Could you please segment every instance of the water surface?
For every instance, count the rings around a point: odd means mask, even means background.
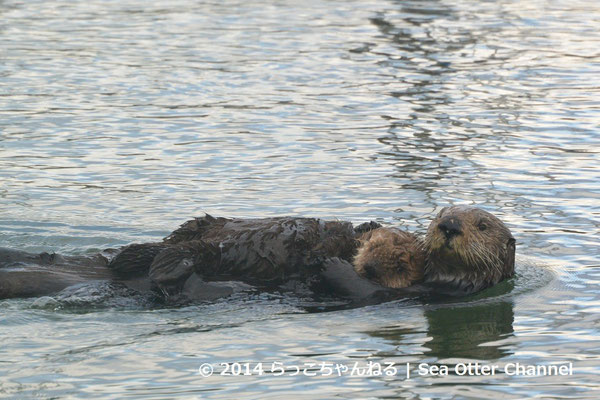
[[[205,213],[244,217],[291,215],[346,219],[357,223],[373,220],[423,233],[435,211],[448,204],[475,204],[501,217],[515,233],[518,252],[554,269],[554,278],[526,267],[515,290],[449,304],[393,303],[351,310],[310,313],[296,300],[274,295],[251,295],[178,309],[33,310],[31,300],[0,301],[0,393],[2,397],[145,398],[346,398],[522,398],[527,397],[596,398],[599,389],[600,229],[600,84],[600,17],[596,0],[492,1],[217,1],[4,1],[0,1],[0,246],[78,255],[135,242],[160,239],[187,219]],[[296,365],[322,362],[345,365],[370,362],[453,365],[460,363],[573,363],[573,375],[556,377],[474,376],[392,376],[307,376],[300,374],[202,377],[197,371],[203,363],[239,362]]]

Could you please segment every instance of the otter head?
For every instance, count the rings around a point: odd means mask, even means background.
[[[396,229],[382,227],[368,232],[359,239],[361,244],[354,259],[354,268],[358,274],[385,287],[394,288],[404,288],[422,280],[425,260],[425,255],[417,237],[410,233]]]
[[[515,246],[515,240],[510,231],[498,218],[487,212],[477,208],[465,206],[444,207],[431,223],[424,240],[425,251],[427,255],[427,260],[425,268],[425,281],[432,283],[453,286],[463,291],[472,292],[491,286],[514,274]]]

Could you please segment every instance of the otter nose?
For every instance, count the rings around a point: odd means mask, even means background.
[[[447,239],[451,238],[462,233],[461,228],[460,221],[452,217],[448,217],[443,219],[438,225],[438,229],[439,229],[443,232]]]

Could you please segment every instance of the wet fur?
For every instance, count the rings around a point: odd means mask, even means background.
[[[311,283],[319,274],[324,260],[333,256],[350,262],[357,246],[357,233],[350,222],[324,221],[319,219],[286,217],[257,219],[239,219],[217,218],[207,215],[187,222],[160,243],[147,244],[148,248],[144,252],[150,255],[159,249],[153,257],[142,257],[138,259],[128,254],[142,251],[139,247],[125,248],[108,266],[118,275],[127,274],[131,271],[147,271],[153,281],[165,295],[177,294],[188,278],[194,274],[210,280],[241,280],[255,285],[276,287],[292,280]],[[137,265],[131,266],[132,259],[137,260]]]
[[[354,228],[350,222],[288,217],[256,219],[215,218],[208,215],[188,221],[161,242],[136,244],[123,247],[110,262],[102,255],[75,257],[64,257],[44,253],[37,255],[11,250],[0,251],[0,298],[37,296],[54,292],[70,285],[93,279],[106,279],[122,282],[137,290],[156,288],[167,298],[182,293],[190,293],[203,286],[203,280],[239,280],[262,287],[289,287],[290,281],[305,284],[319,292],[339,285],[346,292],[369,285],[351,276],[370,279],[372,285],[396,289],[409,287],[421,282],[430,286],[451,287],[465,293],[481,290],[513,275],[515,242],[507,227],[493,215],[474,207],[446,207],[432,221],[424,239],[400,230],[382,227],[373,221]],[[449,218],[461,227],[461,232],[449,239],[440,229],[440,223]],[[322,285],[325,280],[334,285]],[[360,296],[359,289],[353,295]]]
[[[467,292],[473,292],[492,286],[505,279],[514,275],[515,241],[509,229],[495,216],[478,208],[462,206],[453,206],[442,209],[431,223],[424,240],[424,247],[427,259],[424,271],[425,279],[428,283],[443,286],[453,286]],[[458,221],[461,227],[460,233],[448,239],[440,228],[440,222],[450,220]]]

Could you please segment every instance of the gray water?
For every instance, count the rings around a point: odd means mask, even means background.
[[[598,239],[600,231],[600,7],[596,0],[253,1],[0,1],[0,246],[79,255],[129,243],[160,239],[187,219],[204,214],[245,217],[292,215],[343,219],[358,223],[373,220],[422,233],[437,210],[449,204],[475,204],[503,218],[517,239],[519,278],[477,298],[438,304],[398,302],[349,310],[314,312],[284,295],[251,294],[178,309],[87,308],[35,309],[30,299],[0,301],[0,397],[11,398],[461,398],[598,398],[600,391],[600,268]],[[572,363],[572,376],[458,375],[418,375],[418,363],[450,367],[469,362],[505,367],[508,362],[540,365]],[[332,374],[321,365],[364,366],[370,361],[399,367],[395,376]],[[276,361],[285,365],[286,371],[223,377],[220,362],[270,366]],[[199,371],[204,362],[215,368],[213,376],[203,377]]]

